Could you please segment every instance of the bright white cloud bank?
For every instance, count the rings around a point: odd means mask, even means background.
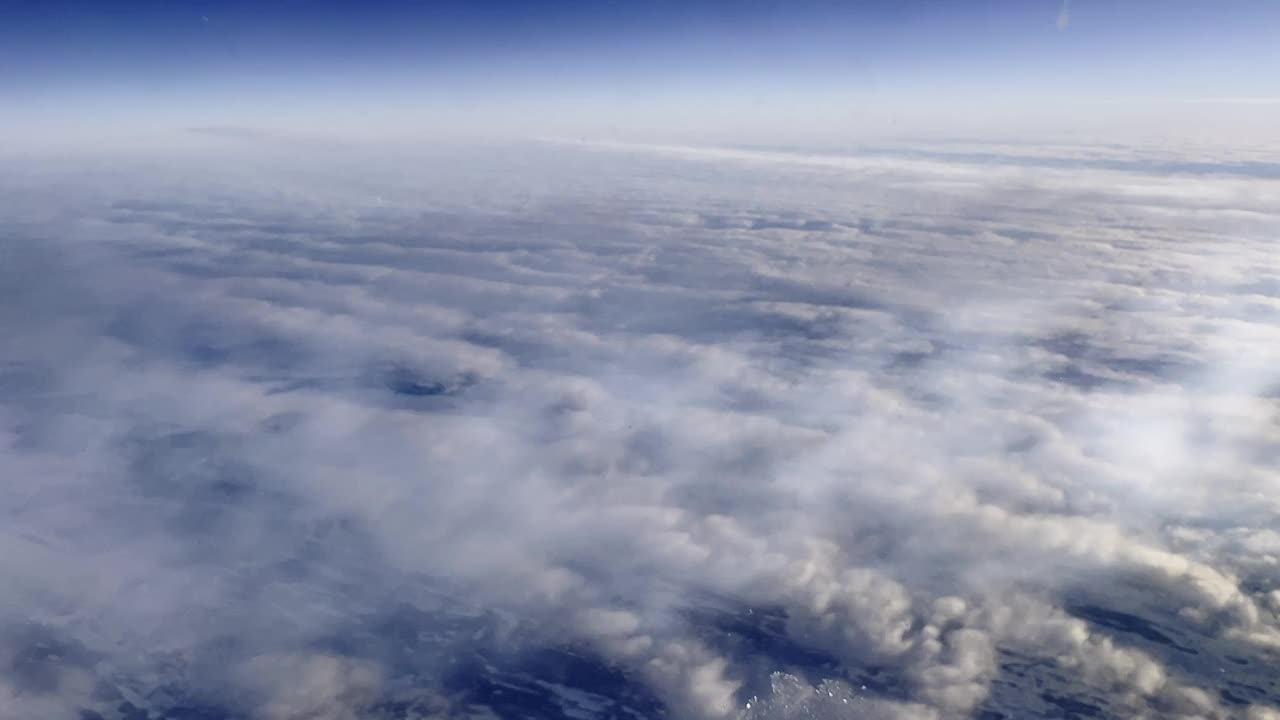
[[[1280,265],[1280,166],[1247,154],[1198,156],[1101,148],[933,147],[837,154],[658,147],[552,145],[405,154],[231,145],[213,154],[13,159],[0,179],[0,474],[0,717],[44,718],[238,717],[278,720],[416,717],[930,718],[1076,716],[1276,719],[1280,646]]]

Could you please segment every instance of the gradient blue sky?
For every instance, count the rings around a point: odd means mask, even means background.
[[[428,108],[501,114],[503,107],[528,118],[550,113],[610,114],[615,124],[662,106],[677,116],[725,106],[768,113],[771,106],[819,108],[835,103],[997,102],[1051,100],[1280,98],[1280,4],[1269,0],[1073,0],[1067,25],[1058,27],[1064,4],[1054,0],[839,0],[580,0],[447,2],[298,0],[215,2],[9,0],[0,5],[0,103],[32,113],[179,111],[196,122],[205,113],[213,123],[274,112],[281,117],[331,110],[369,118]]]

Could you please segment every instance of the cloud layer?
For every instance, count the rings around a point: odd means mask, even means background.
[[[1280,186],[1251,155],[1218,163],[1163,149],[886,148],[845,154],[674,147],[540,145],[384,155],[354,148],[274,149],[267,142],[249,152],[16,161],[0,180],[6,242],[0,270],[0,470],[9,481],[0,533],[0,714],[27,717],[249,717],[253,718],[532,717],[827,718],[932,718],[1053,716],[1272,718],[1280,696],[1271,668],[1280,656],[1276,348],[1280,348],[1280,281],[1269,251],[1280,224]]]

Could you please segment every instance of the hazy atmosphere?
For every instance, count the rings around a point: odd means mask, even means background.
[[[1280,6],[1267,2],[914,2],[43,2],[18,0],[0,6],[0,652],[0,720],[964,720],[1081,719],[1280,720],[1280,43]]]

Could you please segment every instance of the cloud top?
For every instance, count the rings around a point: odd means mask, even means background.
[[[1057,148],[1058,163],[1015,148],[888,148],[848,155],[675,147],[541,145],[385,155],[337,147],[303,154],[265,140],[210,156],[14,164],[0,182],[7,207],[0,298],[0,472],[12,480],[0,532],[0,714],[46,718],[214,713],[265,719],[519,716],[745,718],[837,717],[940,718],[1077,711],[1116,717],[1265,717],[1279,698],[1269,673],[1280,647],[1275,410],[1280,280],[1268,267],[1280,204],[1276,180],[1230,169],[1172,175],[1158,168],[1201,160],[1169,149]]]

